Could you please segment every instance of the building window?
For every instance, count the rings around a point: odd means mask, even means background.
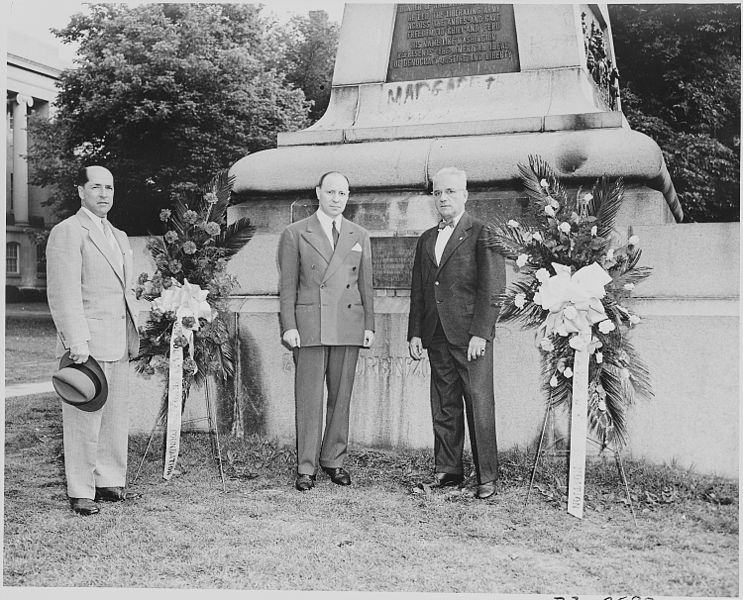
[[[19,266],[20,248],[20,244],[16,242],[11,242],[6,244],[6,274],[19,274],[20,272]]]
[[[36,247],[36,257],[37,273],[37,277],[46,277],[46,260],[45,245],[39,243]]]

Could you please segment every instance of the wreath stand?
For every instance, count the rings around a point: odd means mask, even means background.
[[[542,455],[544,440],[548,422],[552,422],[553,432],[555,423],[554,412],[555,408],[551,400],[546,409],[539,442],[531,472],[530,480],[524,505],[521,512],[523,513],[527,506],[534,483],[539,461]],[[624,468],[620,453],[615,447],[610,447],[614,454],[615,462],[621,480],[624,486],[627,500],[629,505],[635,526],[638,527],[638,525]],[[549,450],[553,449],[558,441],[564,438],[557,438],[552,441],[548,447],[544,448],[545,453]],[[551,456],[568,456],[564,451],[551,451]],[[601,447],[605,447],[599,442],[587,436],[587,440]]]
[[[205,384],[205,396],[207,416],[183,421],[181,425],[200,422],[207,421],[208,425],[208,429],[211,445],[212,458],[216,461],[221,479],[223,492],[226,492],[226,486],[218,427],[216,423],[215,408],[211,398],[210,381],[207,377]],[[139,477],[140,473],[150,449],[156,432],[165,432],[167,411],[161,411],[155,421],[144,453],[132,483],[136,483]]]

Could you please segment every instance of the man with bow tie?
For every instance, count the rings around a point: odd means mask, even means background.
[[[136,326],[135,298],[132,289],[133,264],[131,247],[125,233],[111,225],[106,217],[113,205],[114,181],[110,170],[100,166],[87,166],[78,171],[76,181],[81,207],[77,213],[56,225],[50,233],[47,245],[47,290],[48,302],[58,335],[57,356],[68,352],[73,363],[84,365],[91,356],[101,365],[108,387],[107,400],[99,410],[88,412],[62,402],[64,458],[68,497],[73,511],[84,516],[99,513],[97,501],[121,501],[125,499],[128,443],[128,359],[138,353],[139,338]]]
[[[349,198],[349,181],[341,172],[328,172],[321,177],[315,189],[320,208],[313,215],[288,226],[281,235],[278,252],[280,275],[280,316],[283,342],[293,350],[295,366],[295,392],[297,463],[296,490],[307,491],[314,487],[319,467],[338,485],[351,485],[350,474],[342,467],[347,451],[349,427],[349,409],[359,348],[371,346],[374,335],[374,315],[371,250],[369,232],[341,216]],[[324,390],[327,386],[327,411],[324,435],[322,423]]]
[[[489,231],[487,224],[464,212],[468,197],[466,173],[452,166],[438,170],[433,179],[433,194],[436,208],[441,218],[440,225],[424,232],[418,240],[413,266],[408,334],[410,356],[417,361],[423,358],[423,349],[427,349],[431,370],[431,403],[434,437],[435,476],[431,484],[435,488],[460,485],[465,481],[462,456],[465,436],[464,413],[466,409],[471,446],[478,482],[476,496],[483,500],[495,494],[498,465],[495,424],[493,377],[493,341],[498,310],[497,297],[505,283],[503,259],[484,243]]]

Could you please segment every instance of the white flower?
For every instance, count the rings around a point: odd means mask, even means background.
[[[538,305],[541,305],[541,294],[538,290],[534,295],[533,298],[533,302]]]
[[[535,232],[531,235],[533,239],[539,241],[537,242],[541,242],[544,240],[539,232]]]
[[[507,222],[508,227],[517,228],[519,227],[519,223],[516,221],[512,219]]]
[[[598,326],[601,333],[607,334],[616,329],[615,324],[611,320],[607,319],[600,322]]]
[[[550,352],[554,350],[554,346],[550,339],[548,338],[543,338],[540,342],[541,349],[547,352]]]
[[[588,202],[593,199],[593,195],[590,193],[586,193],[583,198],[584,200],[584,201]]]
[[[520,309],[524,306],[526,299],[526,295],[523,293],[519,293],[514,296],[514,300],[513,302],[516,307]]]
[[[639,245],[639,237],[636,235],[632,235],[629,239],[628,241],[628,245],[635,246]]]
[[[606,403],[604,399],[600,399],[598,403],[598,409],[605,412],[606,410]]]
[[[595,354],[595,358],[597,363],[599,363],[599,364],[603,362],[603,353],[599,351],[598,350]]]
[[[556,375],[553,375],[549,382],[551,387],[557,387],[558,383],[558,379],[557,379]]]
[[[550,278],[550,274],[548,270],[546,268],[542,267],[542,268],[538,269],[535,274],[536,279],[541,283],[543,283],[549,279]]]
[[[553,198],[552,197],[548,197],[547,199],[549,203],[555,210],[559,210],[560,206],[559,202]]]
[[[516,260],[516,263],[518,267],[523,267],[527,263],[528,259],[529,258],[527,254],[520,254]]]
[[[572,377],[573,373],[572,369],[569,367],[567,367],[563,373],[564,377],[569,379],[570,378]]]
[[[634,283],[625,283],[623,287],[624,289],[629,291],[634,289],[635,285]]]
[[[570,233],[571,227],[570,229],[570,224],[566,222],[562,222],[561,224],[560,222],[559,228],[563,233],[568,234]]]
[[[632,325],[636,325],[640,323],[642,319],[638,316],[633,314],[629,316],[629,320]]]
[[[614,259],[614,250],[615,249],[611,248],[607,251],[606,258],[606,260],[609,261],[613,261]]]
[[[550,217],[554,217],[556,213],[553,207],[549,205],[546,205],[544,209],[545,214]]]
[[[549,185],[546,179],[542,178],[540,182],[540,186],[546,189],[547,187],[548,189]]]
[[[597,226],[594,225],[591,229],[590,232],[592,237],[595,237],[597,234]]]

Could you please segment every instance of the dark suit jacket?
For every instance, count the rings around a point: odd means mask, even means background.
[[[282,333],[293,328],[299,330],[301,347],[323,345],[363,345],[364,329],[374,331],[374,292],[372,284],[372,267],[370,238],[367,230],[343,218],[340,234],[335,253],[315,214],[290,225],[282,233],[279,244],[280,290],[280,313]]]
[[[489,341],[493,339],[498,311],[497,299],[505,284],[504,259],[491,248],[485,247],[480,239],[487,235],[487,224],[464,212],[443,252],[440,266],[436,266],[434,250],[439,228],[434,227],[424,232],[418,240],[413,267],[408,333],[408,341],[413,337],[421,337],[424,348],[429,346],[434,333],[438,316],[449,343],[458,346],[468,346],[471,336],[478,336]]]

